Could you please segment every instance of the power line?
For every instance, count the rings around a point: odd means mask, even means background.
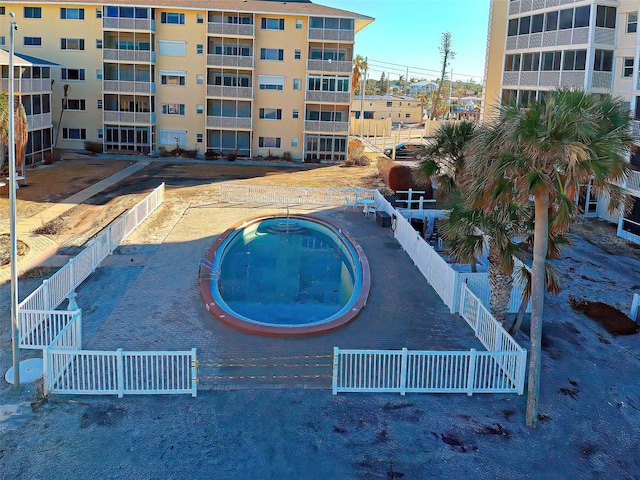
[[[407,68],[411,71],[419,73],[427,72],[430,74],[434,74],[439,75],[441,71],[421,67],[405,65],[367,58],[371,70],[382,72],[392,72],[401,75],[405,73]],[[473,75],[456,72],[454,76],[460,78],[471,79],[475,80],[478,79],[482,82],[482,77],[477,75]]]

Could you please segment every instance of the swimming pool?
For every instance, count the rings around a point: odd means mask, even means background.
[[[370,286],[369,266],[362,248],[337,227],[329,222],[311,216],[291,215],[292,216],[261,217],[250,219],[226,231],[214,244],[207,254],[211,272],[210,281],[201,283],[201,296],[210,312],[222,322],[244,331],[264,335],[304,336],[334,330],[351,322],[365,305]]]

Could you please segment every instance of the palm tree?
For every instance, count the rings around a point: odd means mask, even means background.
[[[483,180],[478,184],[479,194],[475,206],[489,212],[500,202],[513,200],[528,205],[532,197],[534,206],[534,229],[531,289],[532,311],[531,315],[527,410],[527,424],[533,428],[537,422],[540,381],[542,328],[545,282],[545,266],[548,250],[550,212],[557,223],[566,227],[577,210],[575,199],[580,185],[591,182],[597,191],[608,190],[612,202],[610,207],[615,208],[621,199],[621,191],[610,183],[623,177],[629,169],[625,158],[630,146],[628,108],[624,107],[621,101],[609,95],[597,95],[577,90],[558,90],[548,97],[545,104],[532,102],[527,109],[512,105],[501,106],[497,117],[492,120],[476,135],[474,143],[474,158],[467,164],[474,177]]]
[[[368,60],[360,55],[356,55],[353,61],[353,68],[351,80],[351,88],[354,95],[356,90],[358,88],[362,79],[366,74],[368,70]],[[361,94],[364,95],[364,88],[363,88]]]
[[[24,166],[26,147],[28,140],[28,122],[25,109],[21,103],[18,103],[16,107],[14,104],[15,113],[14,118],[14,137],[16,149],[15,151],[16,171],[20,171],[24,177]],[[7,92],[0,92],[0,143],[4,146],[9,144],[9,98]]]
[[[476,128],[476,123],[468,121],[462,121],[458,123],[447,122],[440,125],[432,138],[428,143],[424,153],[425,157],[421,162],[419,168],[420,175],[426,180],[433,178],[438,186],[439,194],[441,198],[452,193],[458,189],[460,177],[464,169],[465,151],[474,135]]]

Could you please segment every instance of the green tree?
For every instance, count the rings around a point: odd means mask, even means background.
[[[611,200],[610,208],[615,208],[621,200],[621,190],[610,183],[626,174],[628,167],[625,157],[630,146],[628,110],[620,100],[609,95],[587,93],[577,90],[558,90],[548,97],[545,104],[532,102],[527,109],[512,105],[501,106],[497,116],[478,132],[474,140],[474,155],[467,167],[478,180],[476,207],[490,211],[502,202],[515,201],[524,205],[533,199],[534,209],[533,253],[531,279],[531,300],[532,304],[527,406],[527,424],[532,427],[537,423],[540,384],[541,351],[546,265],[549,243],[550,218],[559,225],[567,226],[577,210],[575,200],[580,185],[591,182],[596,191],[608,190]]]
[[[366,72],[368,71],[368,62],[366,58],[360,55],[356,55],[353,61],[353,69],[351,79],[351,84],[353,95],[357,91],[361,90],[360,85],[362,78],[366,76]]]
[[[442,98],[442,91],[448,65],[451,60],[455,57],[456,53],[452,49],[452,41],[450,32],[443,32],[439,49],[439,51],[442,57],[442,70],[437,93],[434,99],[431,115],[431,120],[435,119],[439,113],[438,105]]]
[[[383,71],[378,82],[377,94],[379,95],[383,95],[387,93],[388,89],[388,83],[387,78],[384,71]]]

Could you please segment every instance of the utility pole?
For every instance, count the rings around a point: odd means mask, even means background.
[[[363,136],[364,130],[364,98],[366,91],[366,83],[367,69],[364,69],[363,82],[362,80],[361,95],[360,118],[360,136]],[[368,65],[368,57],[365,57],[364,65]]]

